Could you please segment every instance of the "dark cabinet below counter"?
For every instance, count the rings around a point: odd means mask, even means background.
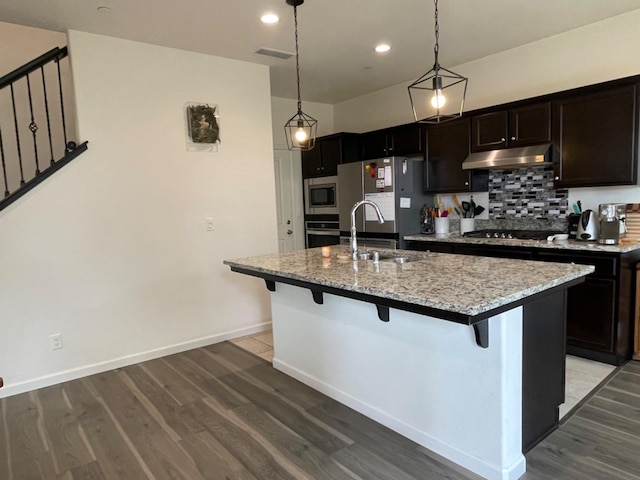
[[[468,244],[464,243],[429,241],[408,241],[406,248],[415,250],[506,258],[521,259],[565,263],[574,263],[594,265],[596,269],[594,273],[586,277],[585,282],[569,289],[567,295],[567,353],[582,357],[615,365],[619,365],[631,357],[633,350],[633,331],[635,307],[635,277],[636,265],[640,259],[640,250],[624,253],[587,252],[567,249],[562,251],[538,248]]]

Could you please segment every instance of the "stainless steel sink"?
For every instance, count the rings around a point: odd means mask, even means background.
[[[395,256],[381,256],[380,259],[381,262],[391,262],[399,264],[403,264],[411,261],[413,259],[407,258],[409,257]]]
[[[384,255],[379,255],[379,261],[384,262],[402,264],[410,262],[416,259],[404,256]],[[368,251],[366,252],[359,252],[357,255],[358,260],[365,260],[374,261],[374,251]]]

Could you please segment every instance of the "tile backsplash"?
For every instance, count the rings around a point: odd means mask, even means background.
[[[565,219],[569,213],[568,190],[562,189],[554,190],[553,169],[549,167],[529,167],[520,169],[498,170],[489,170],[489,198],[488,211],[490,219],[514,219],[518,218],[537,219]]]

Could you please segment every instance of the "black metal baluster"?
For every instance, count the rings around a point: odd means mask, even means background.
[[[31,121],[28,127],[32,133],[34,152],[36,168],[35,172],[36,176],[40,174],[39,163],[39,158],[37,144],[37,136],[38,126],[35,122],[33,108],[32,91],[31,93],[30,78],[28,74],[26,77],[30,113]]]
[[[21,181],[19,185],[24,186],[25,182],[24,177],[21,149],[20,137],[18,125],[16,106],[15,103],[14,85],[13,82],[10,86],[12,102],[13,113],[14,117],[14,125],[16,137],[17,150]]]
[[[8,183],[6,167],[5,158],[4,148],[1,127],[0,129],[0,159],[2,163],[2,166],[4,182],[5,189],[4,196],[5,198],[9,196]]]
[[[65,148],[69,149],[68,148],[68,144],[66,127],[65,116],[64,103],[62,82],[61,78],[60,59],[56,58],[57,71],[58,79],[59,91],[61,110],[63,133]]]
[[[45,111],[47,123],[48,137],[49,141],[50,153],[50,164],[53,165],[54,161],[53,145],[52,140],[52,135],[50,118],[48,102],[48,97],[47,93],[45,75],[44,70],[44,66],[40,67],[42,79],[44,96]]]

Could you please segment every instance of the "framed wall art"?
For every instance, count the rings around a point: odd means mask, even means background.
[[[218,151],[218,144],[221,142],[220,137],[220,126],[219,105],[208,103],[189,102],[185,104],[186,126],[186,142],[188,151]]]

